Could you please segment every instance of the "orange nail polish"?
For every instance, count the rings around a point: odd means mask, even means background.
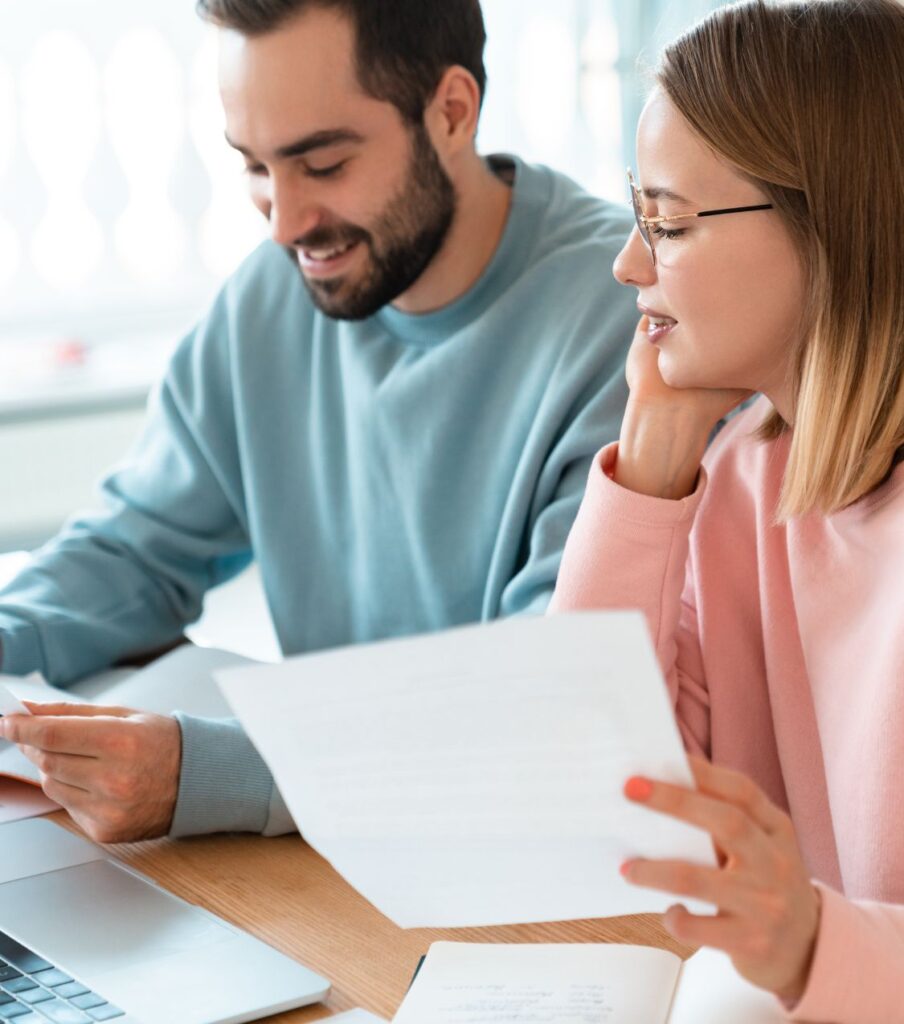
[[[627,797],[633,801],[638,802],[646,802],[652,794],[653,790],[652,784],[648,780],[638,777],[634,777],[629,779],[624,788],[624,792]]]

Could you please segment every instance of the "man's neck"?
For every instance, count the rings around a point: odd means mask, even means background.
[[[458,202],[455,217],[442,247],[425,271],[411,287],[393,303],[393,307],[406,314],[425,314],[448,306],[468,292],[482,276],[497,250],[505,230],[512,201],[512,190],[490,167],[485,161],[475,155],[475,160],[461,180],[456,183]]]

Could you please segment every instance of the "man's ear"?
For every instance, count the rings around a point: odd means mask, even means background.
[[[455,65],[445,71],[434,94],[425,111],[425,123],[438,152],[452,158],[463,150],[472,150],[477,132],[481,103],[480,89],[474,76],[463,67]]]

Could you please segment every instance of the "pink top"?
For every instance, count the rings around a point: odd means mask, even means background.
[[[899,465],[886,483],[856,505],[829,517],[809,516],[779,527],[772,523],[788,453],[787,438],[764,444],[752,435],[770,407],[764,399],[727,425],[707,455],[696,493],[681,501],[652,498],[620,488],[610,477],[618,446],[605,448],[594,463],[584,501],[565,550],[553,610],[636,606],[645,610],[688,749],[751,776],[793,818],[805,863],[823,893],[821,925],[808,988],[790,1019],[855,1024],[904,1023],[904,779],[904,465]]]

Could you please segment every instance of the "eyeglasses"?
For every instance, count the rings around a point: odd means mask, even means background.
[[[636,183],[632,172],[629,167],[627,174],[632,196],[632,203],[637,224],[641,236],[651,253],[654,266],[656,265],[656,254],[653,239],[655,231],[664,223],[686,219],[708,217],[736,213],[749,212],[773,209],[773,204],[766,204],[711,210],[668,216],[649,217],[644,213],[641,201],[641,193]]]

